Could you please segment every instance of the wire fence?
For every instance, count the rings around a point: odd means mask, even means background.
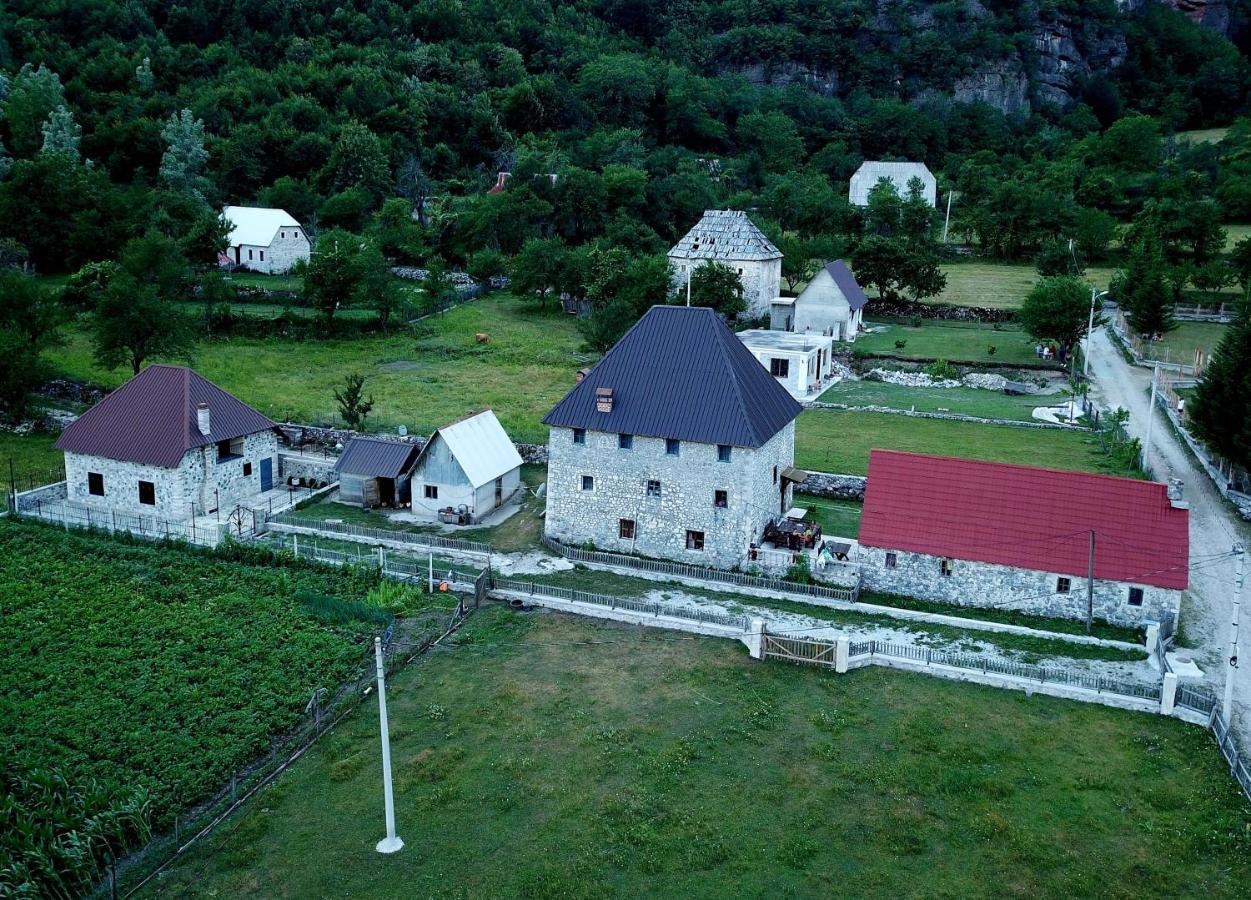
[[[302,519],[287,513],[277,515],[270,520],[269,527],[279,530],[289,527],[298,528],[370,541],[387,541],[427,549],[443,549],[489,556],[492,548],[488,544],[408,531],[385,529],[321,520]]]
[[[526,581],[494,578],[492,583],[496,589],[599,606],[615,610],[622,610],[656,616],[662,616],[696,622],[725,626],[746,632],[751,622],[748,617],[675,604],[591,593],[574,589]]]
[[[1246,761],[1239,752],[1234,740],[1230,727],[1224,720],[1219,710],[1214,705],[1209,724],[1223,758],[1230,766],[1231,774],[1239,784],[1247,798],[1251,800],[1251,770]]]
[[[124,533],[147,540],[181,540],[193,544],[212,547],[220,543],[223,528],[229,528],[229,523],[198,523],[194,519],[183,522],[173,522],[151,516],[132,515],[113,511],[102,511],[66,503],[41,504],[21,511],[18,515],[69,528]]]

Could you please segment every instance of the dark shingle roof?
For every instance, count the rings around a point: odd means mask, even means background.
[[[825,267],[847,300],[852,311],[858,310],[865,306],[868,298],[843,259],[839,259],[831,262]]]
[[[272,421],[188,368],[155,364],[143,370],[83,414],[64,431],[55,446],[64,451],[169,468],[176,467],[189,449],[275,428]],[[210,435],[199,432],[197,408],[202,402],[208,405],[210,416]]]
[[[670,306],[653,306],[580,382],[551,411],[543,421],[550,425],[757,448],[796,418],[802,407],[780,386],[711,309]],[[612,412],[597,412],[596,395],[599,388],[612,388]]]
[[[414,443],[359,436],[351,439],[335,466],[338,473],[372,477],[395,478],[409,469],[421,450]]]

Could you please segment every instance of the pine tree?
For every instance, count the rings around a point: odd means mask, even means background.
[[[1229,329],[1215,350],[1188,410],[1190,421],[1195,431],[1214,451],[1244,468],[1251,468],[1251,329],[1244,316]]]
[[[1114,290],[1118,300],[1127,310],[1129,323],[1135,332],[1144,336],[1162,334],[1175,328],[1177,323],[1172,314],[1173,294],[1168,282],[1168,275],[1159,234],[1154,228],[1145,228],[1131,249],[1127,266],[1118,276]]]
[[[75,121],[72,114],[65,106],[61,105],[52,110],[43,126],[43,144],[41,152],[47,154],[59,154],[64,155],[76,161],[80,159],[79,145],[81,138],[81,127]]]
[[[184,109],[180,112],[173,114],[162,129],[161,136],[167,145],[161,161],[159,173],[161,180],[176,190],[186,190],[202,197],[209,184],[202,174],[209,155],[205,147],[205,131],[203,121],[195,118],[189,109]]]
[[[4,116],[8,125],[13,152],[22,158],[33,155],[43,143],[42,130],[51,113],[59,106],[66,105],[64,90],[59,76],[42,64],[37,69],[26,63],[11,81],[4,104]]]

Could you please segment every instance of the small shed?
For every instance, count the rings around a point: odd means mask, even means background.
[[[410,481],[414,465],[420,454],[419,446],[411,443],[389,439],[357,436],[351,439],[335,467],[340,484],[339,495],[341,500],[360,504],[365,507],[389,506],[398,507],[407,505],[411,500]]]
[[[492,410],[486,410],[438,429],[431,437],[418,458],[412,474],[413,511],[436,517],[441,510],[465,511],[475,523],[508,501],[519,488],[522,459]]]
[[[792,396],[801,398],[819,390],[828,382],[833,372],[833,337],[814,333],[800,333],[760,329],[752,329],[738,333],[738,338],[751,353]]]

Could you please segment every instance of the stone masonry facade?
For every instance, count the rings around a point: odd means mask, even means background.
[[[205,513],[216,508],[227,511],[246,498],[261,493],[260,462],[265,457],[273,460],[274,486],[279,484],[277,436],[272,430],[246,435],[239,455],[218,462],[216,443],[188,450],[177,467],[168,468],[75,453],[65,453],[67,498],[70,502],[98,509],[179,521]],[[154,504],[140,503],[139,481],[152,483]],[[99,474],[103,480],[103,496],[91,494],[89,473]]]
[[[298,260],[310,260],[311,247],[302,227],[291,226],[283,228],[276,232],[269,246],[243,245],[238,246],[239,265],[253,271],[272,274],[282,274],[288,272]],[[230,251],[233,258],[234,249]]]
[[[742,260],[715,258],[710,260],[724,265],[739,275],[747,308],[745,316],[754,319],[769,317],[771,301],[781,294],[781,258],[766,260]],[[681,297],[685,297],[688,265],[698,268],[705,260],[686,260],[676,259],[672,261],[672,288]]]
[[[742,563],[751,542],[759,542],[766,524],[790,504],[792,491],[781,475],[794,461],[794,425],[793,421],[758,449],[732,447],[729,462],[720,461],[717,445],[682,441],[676,455],[669,454],[666,439],[634,436],[631,449],[621,449],[618,434],[586,430],[583,444],[575,443],[573,428],[553,427],[550,431],[545,534],[570,546],[593,545],[598,549],[674,560],[689,564],[732,568]],[[688,549],[688,531],[703,533],[703,550]],[[622,519],[633,523],[634,538],[622,537]],[[716,506],[717,491],[725,491],[724,507]],[[649,482],[658,482],[658,496],[648,491]],[[584,490],[583,476],[594,479],[589,488]]]
[[[972,607],[995,607],[1035,615],[1085,620],[1087,607],[1087,578],[956,559],[950,561],[950,575],[942,575],[942,559],[931,555],[861,546],[856,560],[862,564],[862,584],[865,589]],[[1148,585],[1135,585],[1096,579],[1093,594],[1093,616],[1119,625],[1137,627],[1149,621],[1161,622],[1178,614],[1182,592]],[[1142,605],[1130,605],[1130,588],[1142,590]],[[1068,591],[1059,590],[1061,579],[1068,579]],[[887,566],[888,553],[894,556],[894,567]]]

